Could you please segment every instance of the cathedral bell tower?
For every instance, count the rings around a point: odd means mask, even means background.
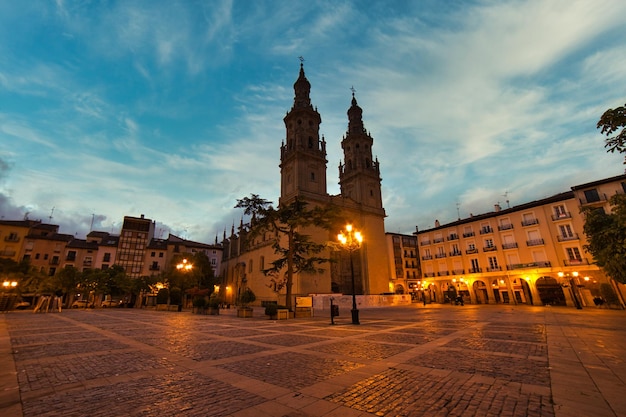
[[[362,119],[362,109],[358,106],[353,90],[351,106],[347,112],[349,121],[348,130],[341,143],[344,154],[344,163],[339,165],[339,182],[342,196],[351,199],[366,208],[384,211],[382,201],[380,169],[378,160],[372,160],[372,149],[373,139],[365,130]]]
[[[326,146],[324,139],[319,137],[320,115],[312,106],[309,95],[311,86],[305,75],[302,62],[301,64],[299,76],[294,85],[295,96],[293,106],[284,118],[286,130],[286,138],[281,147],[281,194],[279,204],[288,204],[296,197],[314,199],[327,198],[326,170],[327,169]]]

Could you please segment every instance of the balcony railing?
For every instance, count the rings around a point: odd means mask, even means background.
[[[587,265],[589,265],[589,262],[587,258],[583,259],[574,259],[564,260],[564,265],[567,266]]]
[[[464,252],[467,254],[474,254],[478,253],[478,249],[476,248],[472,248],[474,249],[468,249]]]
[[[502,246],[503,249],[513,249],[518,248],[518,246],[517,242],[514,242],[510,243],[503,243]]]
[[[16,252],[17,251],[13,250],[6,249],[4,250],[0,250],[0,256],[9,257],[15,256]]]
[[[432,255],[425,255],[420,258],[423,260],[431,260],[433,259]]]
[[[465,270],[463,269],[454,269],[456,270],[452,270],[452,274],[455,275],[461,275],[465,273]]]
[[[13,235],[9,235],[4,238],[4,241],[9,242],[19,242],[20,239],[19,236]]]
[[[431,244],[430,240],[423,240],[425,241],[421,241],[420,244],[422,246],[429,245]]]
[[[574,234],[570,236],[566,236],[562,235],[557,236],[558,241],[561,242],[566,241],[579,240],[579,236],[578,234]]]
[[[460,256],[462,255],[461,251],[453,251],[449,253],[449,256],[453,257],[454,256]]]
[[[445,258],[446,256],[446,254],[444,253],[439,253],[435,255],[435,258],[439,259],[441,258]]]
[[[590,200],[583,198],[579,199],[581,205],[596,204],[602,204],[608,201],[606,194],[601,194],[603,195],[598,195],[597,198],[590,199]]]
[[[65,260],[67,261],[74,262],[76,259],[76,255],[68,255]]]
[[[564,219],[568,219],[572,217],[570,212],[564,212],[566,213],[561,213],[552,215],[551,217],[553,221]]]
[[[434,272],[427,272],[423,275],[426,277],[433,277],[435,276]]]
[[[540,262],[536,262],[521,264],[511,264],[507,265],[507,270],[520,269],[531,268],[546,267],[550,267],[551,265],[552,264],[548,261],[544,261]]]
[[[483,247],[483,252],[497,251],[497,247],[495,246],[485,246],[487,247]]]
[[[509,230],[514,228],[514,225],[511,223],[507,224],[505,224],[498,226],[498,230],[502,231],[503,230]]]
[[[493,267],[487,267],[486,270],[488,272],[502,271],[502,267],[500,266],[495,266]]]
[[[454,240],[458,240],[459,238],[458,234],[452,234],[447,237],[448,242],[449,241]]]
[[[464,238],[471,237],[475,236],[475,233],[472,231],[470,232],[463,233],[463,236]]]
[[[529,240],[525,243],[527,243],[527,246],[535,246],[544,245],[544,239],[532,239],[534,240]]]
[[[439,243],[444,242],[444,238],[442,237],[438,237],[440,238],[434,238],[433,241],[435,243]]]
[[[150,271],[158,271],[160,270],[160,266],[158,265],[151,265],[149,268]]]
[[[439,276],[449,276],[449,271],[440,271],[436,274]]]
[[[468,271],[468,273],[478,273],[482,272],[482,268],[470,268]]]
[[[521,222],[522,226],[529,226],[534,225],[539,223],[539,220],[535,218],[533,219],[524,220]]]
[[[481,228],[480,232],[481,236],[482,234],[486,234],[493,233],[493,229],[489,226]]]

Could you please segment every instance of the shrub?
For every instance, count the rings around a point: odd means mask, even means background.
[[[203,308],[205,307],[207,303],[205,298],[203,297],[198,297],[193,300],[193,306],[199,308]]]
[[[156,299],[157,300],[157,304],[167,304],[169,295],[169,291],[167,288],[163,288],[158,291]]]
[[[273,303],[271,304],[267,304],[265,308],[265,315],[269,316],[273,316],[277,315],[278,305]]]
[[[181,304],[182,302],[182,292],[180,288],[175,288],[170,289],[170,304],[175,305]]]
[[[245,306],[250,303],[254,302],[256,299],[256,297],[254,293],[251,289],[247,288],[246,287],[240,295],[239,300],[239,302],[244,306]]]
[[[215,308],[219,308],[221,301],[219,295],[215,293],[213,293],[210,297],[207,304],[208,304],[208,307],[215,309]]]

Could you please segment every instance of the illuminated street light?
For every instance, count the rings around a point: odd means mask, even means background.
[[[351,224],[345,226],[345,234],[343,231],[339,233],[337,237],[342,247],[348,251],[350,256],[351,279],[352,289],[352,324],[360,324],[359,319],[359,311],[357,308],[355,292],[355,283],[353,259],[353,252],[360,249],[363,239],[361,233],[353,228]]]
[[[193,268],[193,265],[190,263],[188,263],[187,259],[183,259],[181,263],[177,264],[176,267],[177,269],[184,272],[189,271]]]
[[[18,283],[15,281],[5,281],[2,283],[3,289],[9,290],[7,289],[16,288]]]

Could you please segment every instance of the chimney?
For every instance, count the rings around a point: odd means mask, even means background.
[[[495,212],[499,212],[501,210],[501,206],[499,204],[495,204],[494,206]]]

